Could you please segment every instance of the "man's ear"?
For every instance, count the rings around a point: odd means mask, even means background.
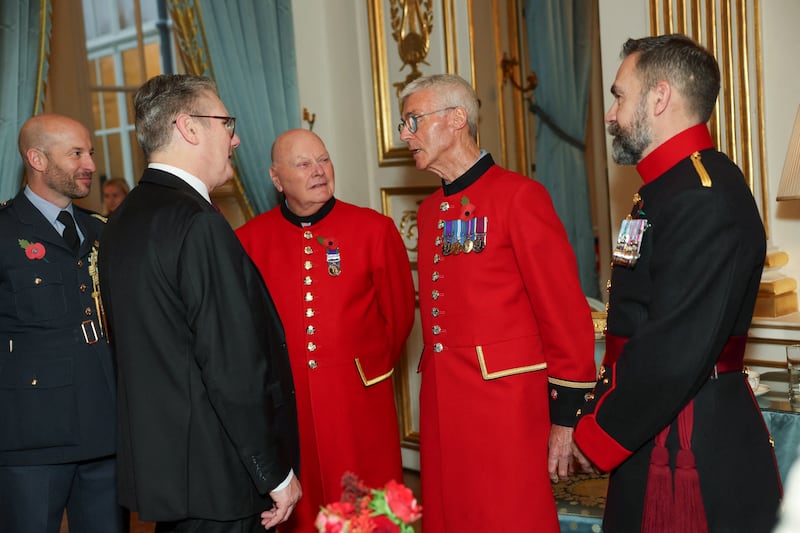
[[[671,86],[667,81],[663,80],[656,83],[656,84],[651,90],[654,96],[654,114],[659,115],[663,113],[668,106],[672,96]]]
[[[47,157],[45,153],[38,148],[29,148],[26,153],[26,157],[28,165],[36,171],[41,172],[45,171],[47,164]]]
[[[199,139],[198,132],[199,124],[194,118],[187,114],[180,114],[175,121],[176,128],[183,138],[188,142],[195,145],[199,143]]]
[[[283,189],[280,183],[280,179],[277,173],[274,168],[274,166],[270,166],[269,173],[272,181],[275,187],[278,191],[279,192],[283,192]]]
[[[466,110],[463,106],[458,106],[450,111],[450,121],[456,129],[459,129],[467,127],[467,115]]]

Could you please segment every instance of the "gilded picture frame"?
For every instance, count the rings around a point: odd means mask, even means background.
[[[462,24],[457,18],[452,0],[366,0],[369,24],[378,166],[413,165],[413,159],[402,141],[397,126],[400,121],[398,94],[405,85],[417,77],[432,74],[457,72],[458,60],[455,43],[455,24]]]
[[[382,212],[393,220],[402,238],[409,256],[417,299],[415,322],[394,375],[395,395],[398,408],[398,420],[400,428],[401,443],[403,447],[416,450],[419,446],[419,393],[421,381],[417,368],[423,345],[420,324],[418,297],[417,252],[418,243],[417,220],[417,210],[422,200],[434,192],[438,187],[430,186],[428,187],[393,187],[381,189]]]

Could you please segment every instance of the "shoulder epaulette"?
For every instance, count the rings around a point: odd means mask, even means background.
[[[90,216],[101,221],[101,222],[106,223],[108,219],[107,217],[102,215],[98,213],[91,213],[91,215]]]
[[[712,181],[701,160],[701,156],[699,152],[694,152],[690,157],[692,161],[694,167],[700,178],[703,187],[712,187]]]

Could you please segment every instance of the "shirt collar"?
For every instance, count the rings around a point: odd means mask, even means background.
[[[66,210],[74,217],[73,205],[71,202],[63,209],[48,201],[41,197],[31,190],[27,184],[23,192],[27,199],[40,211],[50,224],[59,229],[63,229],[63,224],[56,220],[61,210]]]
[[[333,208],[336,201],[334,197],[332,197],[317,211],[310,215],[301,217],[292,212],[289,208],[285,200],[280,203],[281,212],[285,219],[294,225],[300,227],[308,227],[322,220]]]
[[[188,172],[180,168],[170,165],[162,163],[149,163],[147,168],[151,168],[164,171],[174,175],[185,182],[194,189],[211,204],[210,193],[209,195],[208,187],[200,179]]]
[[[650,183],[681,161],[695,152],[715,147],[706,124],[698,124],[679,133],[663,143],[639,162],[636,167],[638,172],[645,184]]]

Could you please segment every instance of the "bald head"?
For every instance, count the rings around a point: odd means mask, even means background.
[[[324,148],[324,144],[320,137],[311,131],[300,128],[288,130],[277,137],[272,146],[271,151],[271,159],[274,165],[276,162],[276,158],[280,159],[291,155],[296,148],[298,144],[310,143],[317,143]]]
[[[92,175],[95,170],[90,131],[80,123],[68,117],[54,114],[45,114],[32,117],[23,126],[18,137],[18,147],[25,166],[28,185],[34,193],[61,207],[68,205],[72,199],[87,197],[90,191]]]
[[[26,154],[32,148],[42,149],[46,151],[53,145],[75,134],[89,136],[88,130],[80,123],[66,116],[54,114],[42,114],[33,117],[25,122],[20,132],[18,140],[18,148],[21,156],[26,165],[28,164]]]
[[[283,133],[274,141],[271,152],[272,163],[270,175],[277,190],[285,195],[288,208],[298,216],[308,216],[316,212],[334,195],[334,171],[330,156],[322,140],[313,132],[303,129],[293,129]]]

